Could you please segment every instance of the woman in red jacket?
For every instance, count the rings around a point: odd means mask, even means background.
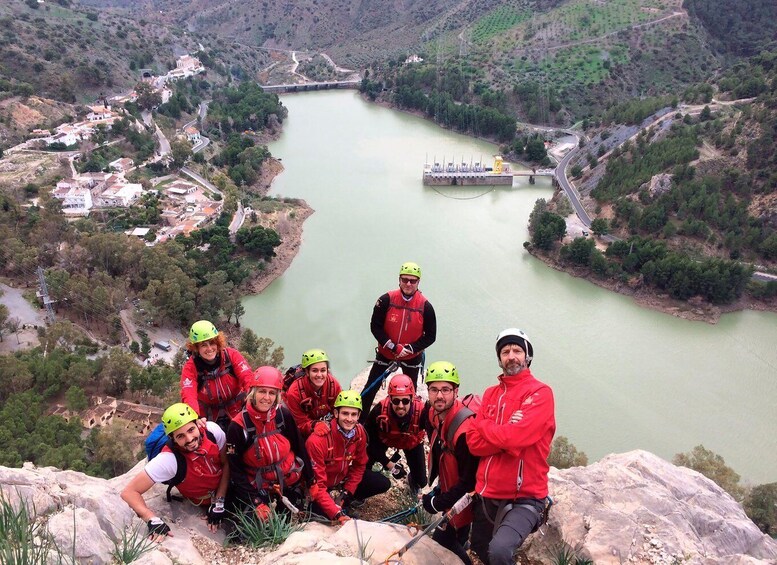
[[[302,354],[301,367],[304,371],[304,375],[293,382],[285,395],[285,402],[292,414],[303,437],[307,438],[313,431],[314,426],[319,422],[320,429],[325,430],[329,425],[322,420],[333,412],[335,400],[342,390],[340,384],[329,371],[329,359],[326,353],[320,349],[311,349]]]
[[[233,417],[239,413],[245,396],[244,390],[247,381],[252,375],[251,369],[241,354],[235,349],[226,346],[226,339],[210,321],[202,320],[192,324],[186,346],[190,356],[183,366],[181,376],[181,399],[193,409],[202,418],[216,422],[225,432]]]
[[[264,366],[257,369],[247,384],[248,390],[244,407],[232,421],[227,432],[227,456],[230,467],[232,485],[238,505],[253,510],[260,520],[268,520],[270,513],[270,500],[281,501],[284,496],[294,505],[302,498],[300,489],[295,487],[304,476],[308,485],[313,483],[313,475],[305,447],[295,422],[287,408],[279,403],[282,384],[282,374],[277,368]],[[276,508],[284,508],[283,503]]]

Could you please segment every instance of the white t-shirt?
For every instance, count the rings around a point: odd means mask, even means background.
[[[175,455],[171,452],[163,451],[146,464],[145,471],[152,480],[156,483],[162,483],[171,479],[176,475],[177,469],[177,463]],[[215,422],[207,421],[206,428],[214,437],[219,450],[223,449],[226,443],[226,436],[222,429]]]

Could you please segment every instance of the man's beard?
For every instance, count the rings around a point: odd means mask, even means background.
[[[506,376],[513,376],[518,374],[522,370],[527,366],[522,363],[515,362],[511,362],[502,367]]]

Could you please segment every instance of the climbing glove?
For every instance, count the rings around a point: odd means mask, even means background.
[[[396,479],[399,480],[407,476],[407,472],[402,464],[396,463],[390,471],[391,475]]]
[[[224,500],[223,498],[217,498],[209,507],[207,513],[207,523],[210,525],[220,525],[224,518],[225,513]]]
[[[255,507],[255,511],[256,517],[262,522],[267,522],[269,519],[271,511],[270,507],[267,504],[261,503]]]
[[[147,523],[149,534],[149,538],[157,535],[164,536],[168,535],[170,532],[170,527],[161,519],[157,517],[152,517]]]
[[[436,492],[434,490],[422,496],[422,503],[424,510],[430,514],[435,514],[440,511],[435,507],[433,502],[435,497]]]
[[[345,524],[348,521],[352,519],[348,516],[342,511],[340,511],[334,516],[334,520],[338,522],[341,525]]]

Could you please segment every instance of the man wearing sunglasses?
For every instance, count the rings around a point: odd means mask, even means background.
[[[421,269],[416,263],[406,262],[401,267],[399,273],[399,288],[390,291],[379,297],[374,307],[370,327],[373,335],[377,341],[376,356],[362,394],[362,398],[365,410],[362,415],[363,420],[369,412],[376,394],[378,386],[372,386],[375,381],[379,379],[393,360],[399,363],[401,372],[408,376],[416,388],[419,371],[423,364],[422,352],[436,341],[436,316],[432,305],[418,289],[421,276]]]
[[[368,469],[377,461],[398,480],[408,476],[408,484],[413,495],[427,483],[423,445],[428,416],[423,401],[415,395],[415,388],[409,376],[397,373],[390,382],[388,389],[388,396],[374,406],[367,419],[366,427],[369,439],[367,451],[369,458]],[[409,476],[400,462],[400,449],[404,452],[410,472]],[[390,447],[396,450],[390,460],[386,453]]]

